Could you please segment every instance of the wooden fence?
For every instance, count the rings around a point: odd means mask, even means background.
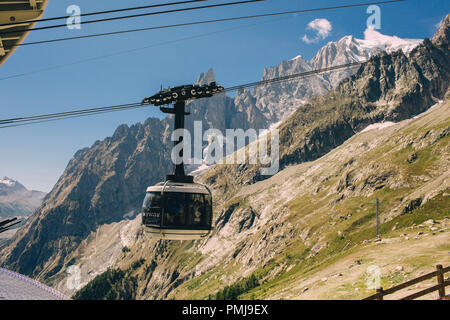
[[[382,288],[377,288],[377,293],[362,300],[383,300],[383,297],[403,289],[432,278],[437,276],[437,285],[431,287],[420,291],[402,298],[399,300],[413,300],[438,290],[440,300],[450,300],[450,295],[446,296],[445,291],[446,286],[450,285],[450,280],[444,281],[444,274],[450,271],[450,266],[445,268],[441,265],[437,265],[436,268],[437,270],[401,284],[385,290]]]

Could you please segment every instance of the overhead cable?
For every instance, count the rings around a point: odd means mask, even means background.
[[[235,5],[248,4],[252,3],[266,1],[264,0],[246,0],[242,1],[225,3],[195,7],[182,8],[170,10],[161,11],[130,15],[126,16],[113,17],[94,20],[83,21],[79,22],[80,25],[97,23],[129,19],[150,16],[166,14],[173,13],[190,11],[221,7],[231,6]],[[57,28],[67,27],[66,23],[63,24],[53,25],[34,28],[22,29],[21,32],[30,31],[36,31],[47,30]],[[14,30],[12,31],[1,32],[1,35],[9,34],[18,32]]]
[[[144,6],[134,7],[130,7],[126,8],[95,12],[85,13],[78,15],[78,17],[84,17],[98,15],[108,14],[121,12],[139,10],[155,8],[159,7],[172,6],[184,4],[188,4],[192,3],[210,1],[208,0],[190,0],[188,1],[181,1],[168,3],[164,3]],[[73,17],[74,16],[61,16],[57,17],[54,17],[35,20],[24,21],[30,23],[35,23],[52,21],[66,19]],[[0,24],[0,27],[7,26],[12,26],[24,24],[22,20],[21,22],[13,22],[5,24]]]
[[[132,103],[130,104],[126,104],[96,108],[83,109],[57,113],[46,114],[26,117],[22,117],[0,120],[0,129],[12,127],[58,120],[70,118],[75,118],[90,115],[113,112],[148,107],[148,105],[143,105],[140,103]],[[227,88],[223,91],[228,92],[245,88],[268,85],[285,81],[290,81],[301,78],[344,69],[360,66],[363,62],[355,62],[342,65],[319,69],[276,78],[261,80],[261,81],[244,84]]]
[[[141,28],[129,29],[117,31],[98,33],[79,36],[67,37],[52,39],[29,42],[18,44],[18,46],[26,46],[67,41],[84,39],[118,35],[130,33],[175,28],[199,25],[233,21],[254,19],[268,17],[312,12],[342,9],[346,8],[385,4],[403,2],[407,0],[391,0],[389,1],[383,1],[336,6],[308,9],[280,12],[235,17],[215,19],[197,21],[149,27]]]

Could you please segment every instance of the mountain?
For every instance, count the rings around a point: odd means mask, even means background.
[[[136,299],[206,299],[211,298],[276,299],[360,299],[375,293],[366,286],[368,267],[380,266],[383,287],[389,287],[431,271],[439,263],[447,265],[450,261],[448,254],[450,190],[449,152],[450,134],[450,91],[445,100],[417,117],[386,125],[378,125],[356,134],[343,144],[316,160],[287,167],[269,179],[249,185],[239,183],[229,184],[225,193],[221,187],[222,172],[213,169],[204,176],[203,182],[214,176],[215,210],[217,214],[214,233],[205,240],[194,242],[152,241],[131,225],[139,223],[139,217],[123,228],[131,240],[110,267],[122,271],[137,283],[134,293]],[[381,203],[381,241],[375,241],[376,199]],[[78,295],[83,296],[102,286],[101,278],[96,278],[87,289],[82,289]],[[84,257],[74,258],[74,263],[83,267],[88,263]],[[95,243],[87,241],[82,249],[92,251]],[[65,282],[61,281],[57,288],[64,291]],[[82,271],[83,280],[90,276]]]
[[[420,44],[423,40],[415,39],[402,39],[395,36],[386,36],[372,29],[365,30],[365,39],[358,39],[352,36],[347,36],[336,42],[331,42],[324,46],[310,62],[310,63],[315,70],[337,65],[344,65],[349,63],[365,61],[374,55],[384,52],[391,53],[400,50],[407,54]],[[351,70],[330,73],[324,77],[330,83],[332,87],[336,86],[341,80],[353,74]]]
[[[40,206],[46,194],[43,192],[26,189],[23,185],[16,181],[7,177],[2,178],[4,179],[0,179],[0,219],[9,218],[17,216],[21,217],[25,217],[31,214],[34,210]]]
[[[169,117],[162,120],[152,118],[132,126],[123,125],[118,127],[112,136],[76,153],[40,208],[33,214],[11,240],[10,245],[2,252],[0,260],[20,273],[45,278],[60,272],[65,265],[65,257],[77,249],[81,242],[102,225],[113,223],[136,216],[140,211],[146,188],[163,180],[165,175],[173,172],[173,166],[170,157],[173,144],[170,140],[173,124],[173,118]],[[191,116],[186,119],[185,127],[193,133],[194,121],[201,121],[204,131],[213,128],[221,130],[240,128],[267,128],[267,121],[256,108],[241,109],[235,105],[233,99],[222,94],[209,99],[196,100],[187,105]],[[199,77],[199,81],[216,79],[211,70]]]
[[[336,42],[331,42],[321,48],[311,60],[307,61],[300,55],[277,66],[265,69],[261,80],[265,80],[283,76],[306,72],[350,63],[367,61],[371,57],[382,52],[392,52],[400,50],[407,54],[423,41],[416,39],[402,39],[395,36],[387,36],[371,29],[366,29],[364,39],[358,39],[352,36],[346,36]],[[252,96],[253,102],[248,105],[255,105],[273,124],[284,120],[311,97],[324,94],[333,88],[342,80],[354,74],[354,68],[320,75],[311,76],[307,78],[256,87],[253,93],[244,92],[243,95]]]
[[[138,230],[139,218],[123,224],[129,238],[125,248],[109,267],[125,272],[137,285],[134,296],[139,299],[271,298],[275,299],[322,298],[360,298],[374,292],[365,287],[368,267],[375,265],[382,268],[382,283],[389,286],[415,277],[433,268],[438,263],[449,263],[448,252],[450,191],[449,152],[450,133],[449,48],[445,35],[450,23],[447,19],[433,40],[426,39],[408,54],[400,51],[375,55],[351,77],[343,81],[333,90],[323,96],[310,99],[279,126],[281,171],[273,177],[258,177],[259,167],[250,165],[228,166],[218,165],[205,172],[199,179],[213,189],[215,200],[215,231],[205,240],[193,242],[152,241]],[[374,242],[376,199],[381,202],[382,240]],[[89,265],[84,257],[72,254],[73,263],[82,266],[83,279],[89,279]],[[87,288],[91,290],[102,287],[102,277],[97,277]],[[83,249],[93,253],[94,239],[83,242]],[[55,278],[57,288],[64,291],[64,277]],[[99,235],[101,239],[113,229],[106,226]],[[79,292],[77,296],[88,295],[87,289]]]
[[[278,127],[280,131],[280,164],[281,168],[291,165],[313,160],[324,155],[341,144],[356,133],[373,123],[388,121],[399,121],[410,118],[423,112],[438,100],[443,98],[448,87],[450,79],[448,42],[442,42],[440,37],[436,36],[433,40],[425,39],[423,43],[407,54],[402,51],[396,51],[390,54],[382,52],[374,56],[359,68],[353,76],[340,82],[335,89],[322,96],[314,97],[302,105]],[[259,175],[259,167],[249,165],[244,173],[240,168],[222,168],[223,175],[229,177],[231,181],[249,184],[264,178]]]
[[[365,61],[375,54],[382,52],[392,53],[399,50],[406,54],[410,52],[424,40],[418,39],[402,39],[395,36],[386,36],[372,29],[367,29],[365,32],[365,39],[358,39],[352,36],[346,36],[336,42],[330,42],[322,48],[310,62],[313,67],[318,69],[325,68],[334,65],[341,65],[357,61]]]
[[[318,95],[322,95],[329,91],[332,87],[330,83],[321,75],[301,79],[256,87],[252,93],[256,105],[272,123],[276,123],[285,119],[295,110],[313,96]],[[278,66],[264,69],[264,73],[261,80],[265,80],[293,74],[301,73],[313,70],[313,66],[300,56],[288,61],[284,61]]]
[[[67,293],[74,294],[73,289],[65,287],[69,266],[80,266],[83,284],[94,278],[96,274],[114,266],[136,275],[139,286],[137,297],[164,298],[175,293],[176,288],[189,281],[192,288],[205,288],[210,270],[218,286],[231,284],[243,277],[250,276],[244,266],[251,266],[250,271],[263,266],[290,242],[290,236],[297,236],[300,231],[287,226],[285,218],[299,213],[289,210],[289,203],[284,203],[281,210],[264,209],[261,204],[270,196],[274,201],[283,191],[246,202],[247,188],[266,177],[258,176],[256,166],[223,167],[217,166],[206,172],[202,179],[213,187],[216,199],[216,232],[204,242],[173,243],[165,241],[150,241],[139,230],[139,209],[147,186],[162,180],[164,175],[171,170],[170,157],[171,143],[169,137],[172,121],[168,118],[162,120],[151,119],[133,126],[120,126],[112,136],[76,153],[59,180],[42,205],[0,253],[0,264],[17,271],[41,279]],[[412,117],[428,109],[435,99],[442,99],[448,86],[448,42],[440,36],[432,41],[426,40],[408,55],[401,52],[377,55],[359,69],[354,76],[342,82],[332,91],[320,81],[305,80],[293,81],[291,89],[282,85],[266,87],[267,100],[263,106],[263,87],[251,92],[243,90],[233,99],[222,95],[189,103],[191,115],[186,125],[191,128],[194,120],[201,120],[205,128],[266,128],[277,120],[288,117],[280,126],[280,147],[282,168],[316,160],[342,145],[347,140],[369,125],[385,120],[398,121]],[[267,76],[309,67],[299,58],[294,61],[266,71]],[[227,268],[223,261],[235,263],[239,276],[220,273],[221,268]],[[290,116],[283,111],[288,104],[275,102],[284,95],[294,109],[301,107]],[[309,100],[301,91],[314,95],[313,83],[326,96]],[[316,239],[303,248],[315,249]],[[198,78],[213,79],[209,72]],[[211,293],[220,288],[214,287],[204,291]],[[266,181],[258,185],[270,188]],[[278,225],[277,216],[282,218],[282,224]],[[289,186],[289,190],[296,191],[295,186]],[[288,183],[290,175],[283,176]],[[334,198],[325,198],[326,204]],[[292,97],[299,100],[292,104]],[[240,252],[247,253],[240,259]],[[256,238],[250,239],[251,232]]]
[[[197,85],[207,85],[211,83],[212,82],[216,82],[216,77],[214,73],[213,69],[209,69],[206,73],[201,73],[198,78],[196,82]]]

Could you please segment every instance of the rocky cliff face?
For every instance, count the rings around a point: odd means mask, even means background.
[[[348,268],[381,258],[376,243],[372,246],[375,203],[377,197],[383,202],[383,234],[399,244],[397,250],[407,245],[410,253],[425,257],[418,264],[431,266],[438,261],[430,258],[423,250],[435,250],[433,257],[442,257],[442,242],[448,235],[448,177],[449,102],[445,95],[449,80],[448,67],[448,44],[443,36],[436,36],[433,41],[427,40],[408,55],[400,52],[375,56],[354,75],[325,96],[311,99],[280,125],[281,160],[284,170],[267,180],[259,181],[258,168],[250,165],[230,166],[217,166],[207,171],[200,179],[213,187],[215,199],[215,231],[207,240],[194,242],[153,241],[132,226],[138,224],[138,219],[129,223],[131,241],[111,266],[128,270],[139,261],[140,265],[131,274],[138,282],[137,299],[189,298],[200,299],[226,295],[225,287],[230,286],[244,298],[297,298],[305,294],[310,286],[324,288],[324,282],[345,279],[347,266],[337,268],[332,262],[353,252],[356,261]],[[433,219],[434,230],[442,235],[429,240],[427,249],[416,249],[404,243],[426,219]],[[359,292],[348,293],[351,298],[368,295],[370,291],[358,287]],[[243,290],[244,284],[257,277],[256,288]],[[342,294],[341,282],[326,293]],[[313,272],[328,267],[327,280]],[[351,278],[345,284],[353,289],[357,280]],[[365,268],[351,273],[363,278]],[[64,290],[64,280],[59,280],[58,289]],[[412,273],[421,270],[411,262]],[[240,95],[251,101],[247,91]],[[393,264],[391,256],[383,265]],[[73,264],[84,262],[74,257]],[[382,255],[388,259],[389,249]],[[438,99],[447,99],[445,103],[439,103]],[[436,103],[428,112],[422,113]],[[401,233],[405,239],[398,240]],[[83,279],[89,279],[87,272]]]
[[[129,223],[126,231],[131,240],[110,267],[126,270],[133,281],[137,281],[136,299],[202,299],[237,296],[244,299],[295,299],[306,298],[330,299],[348,298],[359,299],[374,293],[365,286],[367,267],[376,265],[381,267],[383,285],[391,286],[399,279],[405,281],[431,270],[438,263],[448,263],[448,238],[450,231],[448,212],[450,201],[449,141],[450,137],[450,100],[445,100],[424,113],[398,123],[378,124],[367,128],[319,159],[288,167],[269,179],[249,185],[230,183],[227,192],[222,192],[221,181],[226,178],[220,168],[212,168],[203,178],[215,177],[214,189],[216,218],[214,232],[205,240],[193,242],[153,241],[131,225],[139,223],[138,219]],[[382,241],[374,242],[376,199],[381,202],[382,230]],[[69,293],[64,281],[59,281],[58,289]],[[82,274],[82,280],[89,279],[88,274]],[[82,258],[73,264],[85,263]]]
[[[164,179],[166,174],[172,173],[173,167],[170,157],[172,146],[170,136],[174,120],[170,117],[162,120],[152,118],[132,126],[123,125],[117,128],[113,136],[101,141],[97,141],[92,147],[83,149],[76,153],[57,183],[42,205],[30,218],[22,229],[16,234],[7,248],[2,251],[0,260],[2,264],[19,272],[44,279],[60,272],[69,261],[65,261],[66,256],[77,248],[81,242],[85,239],[101,225],[115,222],[134,217],[140,210],[147,186],[156,184]],[[207,99],[197,100],[187,105],[191,115],[186,120],[186,128],[193,132],[194,121],[202,121],[203,131],[213,128],[221,130],[240,128],[266,128],[268,124],[267,120],[256,107],[245,108],[235,105],[233,99],[223,95]],[[199,77],[199,82],[208,82],[216,80],[214,74],[211,70]]]
[[[390,53],[400,50],[407,54],[423,41],[415,39],[403,39],[393,36],[385,36],[376,31],[368,29],[365,33],[365,39],[358,39],[352,36],[346,36],[336,42],[331,42],[326,45],[309,61],[299,56],[287,61],[283,61],[280,65],[265,69],[262,80],[268,79],[336,66],[350,63],[367,61],[371,57],[382,52]],[[273,124],[285,119],[307,101],[310,97],[323,95],[333,88],[342,80],[354,74],[355,69],[348,69],[305,78],[286,82],[258,87],[252,93],[244,92],[244,96],[252,96],[255,104]]]
[[[150,241],[138,231],[134,218],[140,207],[146,187],[161,180],[166,173],[171,171],[169,135],[171,120],[148,119],[144,124],[119,127],[112,136],[76,153],[63,174],[43,204],[16,235],[8,246],[0,252],[0,264],[17,271],[50,281],[57,285],[63,285],[68,267],[81,261],[87,251],[110,267],[118,257],[118,267],[133,262],[141,253],[151,267],[155,261],[161,268],[136,269],[141,288],[140,297],[153,298],[165,298],[172,294],[177,287],[190,280],[204,281],[209,271],[219,266],[224,253],[230,263],[235,257],[236,265],[256,267],[267,262],[298,234],[292,223],[276,220],[288,214],[284,206],[275,210],[263,209],[263,197],[256,208],[245,197],[234,200],[231,195],[243,185],[249,185],[266,177],[258,176],[256,167],[245,165],[237,167],[217,167],[205,174],[203,180],[215,187],[218,232],[205,242],[174,243]],[[435,98],[441,98],[448,84],[448,44],[441,35],[432,41],[426,41],[408,56],[400,52],[375,57],[361,68],[350,80],[342,82],[335,90],[321,98],[311,99],[281,125],[281,159],[283,167],[319,158],[371,123],[387,120],[401,120],[426,110]],[[291,84],[293,88],[281,87],[273,91],[269,88],[265,93],[275,99],[262,105],[258,104],[264,96],[262,89],[255,94],[242,90],[235,99],[223,96],[193,102],[190,106],[192,114],[186,127],[191,128],[194,120],[201,120],[205,128],[265,128],[274,121],[283,118],[273,107],[279,96],[277,90],[289,90],[288,96],[304,101],[305,94],[295,96],[294,92],[308,92],[313,95],[315,88],[305,87],[306,81]],[[128,255],[112,242],[112,235],[122,228],[134,233],[125,241],[132,250],[132,254]],[[276,70],[267,70],[266,77],[309,67],[298,58]],[[108,234],[98,248],[112,248],[113,256],[102,255],[94,249],[97,237]],[[212,279],[219,279],[218,284],[228,284],[236,279],[236,275],[221,275],[217,272]],[[311,80],[319,88],[325,92],[331,87]],[[198,79],[212,79],[213,75],[209,72]],[[256,236],[253,242],[244,243],[252,235]],[[118,231],[114,239],[122,238],[122,232]],[[262,254],[251,257],[258,249]],[[218,246],[223,249],[217,256]]]
[[[309,98],[316,95],[322,95],[329,91],[332,87],[330,83],[321,75],[305,78],[303,79],[256,87],[252,94],[255,100],[255,104],[265,115],[269,119],[274,123],[276,123],[285,119]],[[278,66],[265,69],[262,80],[264,80],[310,71],[315,68],[300,56],[290,60],[284,61]]]
[[[77,152],[68,165],[64,173],[39,209],[29,218],[25,226],[18,231],[3,255],[5,263],[19,272],[35,276],[40,274],[51,275],[57,272],[63,267],[66,254],[74,250],[78,244],[101,224],[124,219],[124,215],[136,213],[145,191],[144,186],[161,180],[170,160],[167,146],[161,133],[166,128],[159,119],[149,119],[143,124],[138,124],[131,127],[121,126],[117,129],[113,136]]]
[[[385,52],[376,55],[366,63],[351,77],[344,80],[333,90],[323,96],[314,97],[300,107],[284,122],[279,126],[280,134],[280,164],[281,168],[291,165],[314,160],[324,155],[341,144],[356,133],[373,123],[404,120],[422,112],[443,98],[450,82],[450,71],[448,67],[450,62],[449,47],[443,29],[449,28],[449,24],[444,24],[432,41],[427,39],[408,54],[398,51],[389,54]],[[259,166],[247,165],[245,169],[233,167],[225,167],[217,174],[230,177],[230,181],[224,183],[236,181],[247,185],[264,178],[259,175]]]

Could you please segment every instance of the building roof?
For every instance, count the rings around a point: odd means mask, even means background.
[[[68,300],[69,298],[59,292],[28,277],[2,268],[0,268],[0,300]]]
[[[29,32],[35,25],[35,21],[41,19],[49,0],[0,0],[0,66],[8,59],[17,48],[17,46],[25,39]]]

